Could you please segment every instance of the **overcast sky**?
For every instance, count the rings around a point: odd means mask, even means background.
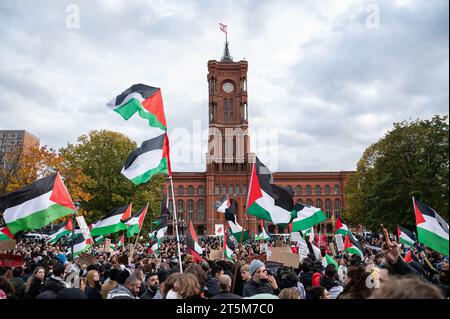
[[[144,83],[162,88],[169,133],[174,147],[172,158],[174,171],[204,171],[205,165],[206,139],[196,139],[207,127],[207,60],[221,58],[225,36],[218,28],[219,21],[228,25],[230,51],[235,61],[246,59],[249,65],[248,78],[249,117],[252,137],[259,136],[252,143],[252,150],[264,160],[272,156],[271,169],[275,171],[320,171],[353,170],[366,147],[380,138],[398,121],[448,114],[449,98],[449,31],[448,1],[346,1],[342,0],[328,1],[124,1],[115,0],[91,1],[29,1],[5,0],[0,2],[0,129],[24,129],[39,137],[42,145],[59,148],[94,129],[108,129],[122,132],[139,143],[148,138],[148,126],[144,120],[138,118],[125,122],[104,104],[134,83]],[[79,8],[79,29],[73,19]],[[184,145],[190,155],[186,156],[178,145]],[[264,145],[265,140],[273,144]]]

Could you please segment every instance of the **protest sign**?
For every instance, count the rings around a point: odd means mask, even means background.
[[[9,267],[13,268],[18,267],[23,267],[23,262],[24,264],[23,257],[19,255],[7,254],[0,254],[0,267]]]
[[[270,254],[271,255],[267,254],[267,260],[269,261],[273,261],[281,263],[285,266],[287,266],[298,267],[299,263],[299,259],[298,255],[292,253],[290,247],[273,247],[269,250]]]

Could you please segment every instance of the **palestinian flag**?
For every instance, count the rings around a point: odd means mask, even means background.
[[[143,142],[140,147],[133,151],[128,157],[122,169],[121,173],[132,182],[137,185],[147,182],[156,174],[161,173],[171,175],[169,153],[169,143],[167,134],[163,134]]]
[[[117,243],[116,242],[115,248],[116,250],[124,246],[125,244],[124,235],[122,235]]]
[[[224,243],[223,247],[224,255],[227,259],[232,260],[232,256],[234,253],[235,245],[233,241],[231,239],[227,231],[224,236]]]
[[[327,254],[322,259],[322,264],[325,268],[326,267],[330,264],[331,264],[335,265],[336,269],[336,271],[339,267],[337,263],[332,256],[331,256]]]
[[[397,228],[398,241],[403,244],[408,246],[413,247],[416,240],[417,240],[416,237],[413,232],[403,227],[399,226]]]
[[[10,193],[0,199],[0,210],[3,210],[3,218],[10,231],[13,235],[20,231],[39,229],[62,217],[72,214],[76,210],[59,174],[56,173],[39,180],[25,187]]]
[[[224,210],[225,216],[225,220],[234,222],[235,224],[236,220],[237,211],[238,209],[237,202],[235,199],[229,198],[225,201],[223,202],[226,203],[221,205]]]
[[[145,218],[148,207],[148,202],[147,205],[139,210],[136,214],[129,219],[124,221],[123,221],[127,226],[127,237],[131,237],[136,234],[140,234],[139,233],[142,228],[143,222]]]
[[[404,258],[403,258],[405,262],[409,263],[414,262],[412,261],[418,262],[420,263],[419,259],[417,257],[414,253],[412,249],[409,249]]]
[[[6,225],[2,225],[4,226],[0,226],[0,241],[11,240],[15,239],[14,238],[14,237],[11,233]]]
[[[294,206],[294,210],[298,216],[292,221],[293,226],[292,227],[292,231],[302,231],[307,229],[321,222],[326,220],[327,218],[325,214],[321,209],[299,203]]]
[[[272,174],[264,164],[262,164],[257,157],[252,169],[249,191],[247,199],[247,213],[271,222],[276,225],[281,224],[289,224],[291,220],[291,214],[293,206],[292,194],[286,189],[272,183]]]
[[[340,234],[344,237],[350,232],[348,226],[343,222],[341,218],[338,218],[336,222],[335,227],[334,233],[336,234]]]
[[[195,231],[192,223],[191,221],[187,230],[187,245],[188,249],[190,252],[194,257],[194,258],[197,262],[201,262],[203,260],[202,258],[203,250],[201,246],[199,245]]]
[[[153,222],[158,225],[157,226],[155,230],[149,233],[149,237],[152,238],[159,238],[157,239],[163,238],[168,228],[168,217],[167,215],[163,215],[159,217],[157,221]]]
[[[313,261],[320,260],[321,260],[322,256],[321,250],[318,247],[313,244],[308,240],[303,238],[303,236],[302,232],[300,232],[301,234],[300,239],[297,244],[297,246],[303,246],[306,244],[307,248],[308,246],[309,255]]]
[[[243,243],[249,239],[250,237],[248,231],[244,229],[236,222],[235,224],[233,221],[228,221],[229,226],[230,226],[233,237],[235,238],[237,242],[242,243]]]
[[[96,244],[100,244],[101,243],[105,240],[104,236],[100,235],[101,236],[98,236],[94,238],[93,239]]]
[[[223,197],[221,201],[216,202],[216,208],[217,212],[224,213],[226,212],[226,208],[227,210],[231,205],[231,201],[227,195]]]
[[[447,223],[436,211],[425,204],[417,200],[413,196],[413,202],[416,219],[418,241],[432,249],[446,256],[449,256],[449,227]]]
[[[130,119],[138,111],[139,116],[149,121],[149,126],[157,128],[163,131],[167,131],[167,127],[162,98],[160,88],[153,87],[142,84],[134,84],[107,104],[108,107],[118,113],[126,120]]]
[[[82,233],[81,229],[77,228],[76,227],[74,231],[69,233],[68,235],[68,239],[71,240],[72,240],[72,235],[75,238],[81,235]]]
[[[161,239],[155,239],[157,238],[153,239],[152,239],[149,244],[149,248],[148,253],[150,254],[159,255],[159,248],[161,245]]]
[[[76,237],[73,243],[73,253],[74,257],[75,257],[84,252],[85,252],[92,247],[93,243],[91,239],[87,239],[82,235],[77,237]],[[69,246],[69,251],[70,253],[71,249]]]
[[[256,236],[255,239],[255,240],[259,241],[260,240],[269,240],[270,238],[270,237],[267,233],[264,226],[263,220],[260,221],[261,233]]]
[[[73,230],[73,224],[71,219],[69,219],[66,223],[62,225],[51,234],[50,235],[48,241],[52,243],[56,243],[57,241],[63,237],[71,234]]]
[[[363,250],[360,244],[354,236],[350,233],[348,233],[345,238],[344,247],[344,251],[345,251],[351,254],[356,254],[363,258]]]
[[[102,235],[105,236],[109,234],[115,233],[121,230],[126,230],[127,226],[121,221],[127,219],[131,217],[132,206],[130,203],[129,205],[120,207],[114,209],[101,219],[92,225],[91,232],[91,236],[98,236]]]

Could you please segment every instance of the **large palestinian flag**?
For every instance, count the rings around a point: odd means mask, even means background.
[[[140,147],[133,151],[128,157],[122,169],[121,173],[135,184],[138,185],[147,182],[155,175],[161,173],[171,175],[169,153],[169,143],[167,134],[163,134],[143,142]]]
[[[153,87],[142,84],[134,84],[107,104],[108,107],[118,113],[126,120],[130,119],[138,111],[139,116],[149,121],[149,126],[157,128],[163,131],[167,131],[167,127],[162,98],[160,88]]]
[[[202,258],[203,250],[199,244],[197,238],[192,222],[191,221],[187,230],[187,246],[189,251],[194,257],[194,258],[197,262],[201,262],[203,260]]]
[[[224,255],[227,259],[232,260],[232,256],[234,253],[235,245],[233,241],[231,239],[228,232],[225,232],[224,239],[224,243],[223,247]]]
[[[289,224],[291,220],[291,214],[293,206],[292,194],[286,189],[272,183],[272,175],[268,168],[261,163],[257,157],[253,166],[252,171],[249,190],[247,200],[247,213],[271,222],[274,224]]]
[[[354,236],[350,233],[348,233],[345,238],[344,247],[344,251],[345,251],[351,254],[356,254],[363,258],[363,249],[360,244]]]
[[[63,183],[59,174],[56,173],[39,180],[25,187],[8,194],[0,199],[0,210],[3,210],[3,218],[10,231],[13,235],[20,231],[39,229],[62,217],[72,214],[75,210],[73,203]]]
[[[398,240],[399,242],[404,244],[405,245],[409,245],[407,246],[413,247],[416,240],[417,240],[416,237],[413,232],[403,227],[399,226],[397,228],[397,232]]]
[[[122,230],[126,230],[127,226],[121,221],[127,219],[131,217],[132,206],[130,203],[129,205],[120,207],[114,209],[101,219],[92,225],[91,232],[91,236],[95,237],[101,235],[105,236]]]
[[[294,210],[296,213],[297,217],[292,220],[292,232],[306,230],[319,223],[326,220],[327,218],[325,214],[321,209],[299,203],[294,206]]]
[[[127,237],[131,237],[136,234],[140,234],[139,233],[142,228],[143,222],[145,218],[148,207],[148,202],[147,205],[140,209],[134,216],[130,217],[130,219],[123,221],[127,226]]]
[[[446,256],[449,256],[449,227],[445,220],[434,210],[425,204],[417,200],[413,196],[413,202],[416,219],[417,233],[419,242],[440,253]]]
[[[63,224],[51,234],[49,236],[48,241],[52,243],[55,243],[60,239],[65,236],[70,235],[73,231],[73,224],[71,219],[70,219],[65,223]]]
[[[4,226],[0,226],[0,241],[9,240],[13,240],[14,238],[14,237],[11,233],[6,225],[2,225]]]
[[[338,218],[335,225],[335,231],[334,229],[335,234],[340,234],[344,237],[350,232],[348,226],[343,222],[341,218]]]

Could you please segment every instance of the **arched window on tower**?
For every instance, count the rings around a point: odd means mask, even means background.
[[[228,123],[228,100],[226,99],[224,99],[224,123]]]
[[[312,186],[308,185],[306,187],[306,195],[312,195],[311,187]]]
[[[331,193],[330,187],[331,186],[327,185],[325,187],[325,195],[330,195]]]
[[[184,194],[184,188],[181,184],[179,187],[178,185],[178,194],[179,196],[183,196]]]
[[[230,98],[229,105],[229,119],[230,123],[233,123],[234,121],[234,102],[233,98]]]
[[[321,186],[317,185],[315,187],[315,194],[317,195],[321,195]]]
[[[215,192],[214,190],[215,195],[220,195],[220,187],[217,183],[215,186]]]
[[[202,196],[203,194],[204,196],[204,187],[202,186],[198,186],[197,191],[198,195]]]
[[[225,184],[223,184],[222,187],[222,195],[226,195],[227,193],[227,188]]]
[[[189,185],[188,188],[188,196],[193,196],[194,194],[194,189],[192,185]]]
[[[298,184],[295,188],[295,195],[302,195],[302,187],[299,185]]]

